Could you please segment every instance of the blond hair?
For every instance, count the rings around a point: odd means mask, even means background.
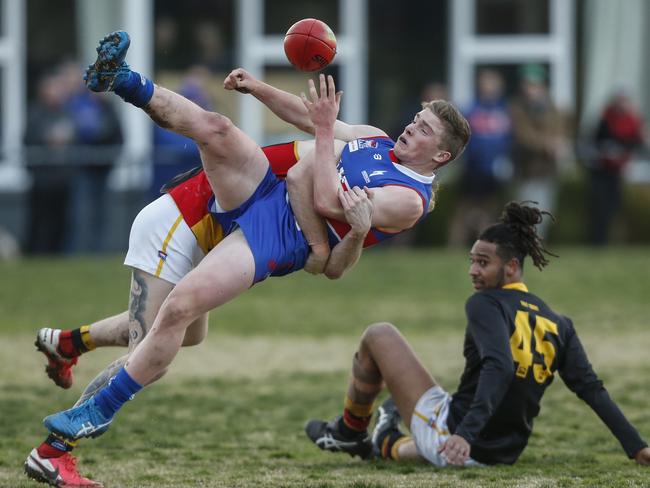
[[[450,162],[456,159],[463,151],[469,140],[471,133],[470,127],[468,122],[459,110],[451,102],[444,100],[434,100],[422,103],[423,109],[429,109],[442,123],[445,130],[442,139],[442,149],[449,151],[451,155]]]
[[[439,184],[436,180],[432,184],[432,191],[427,213],[431,213],[435,208],[437,201],[437,196],[439,189]]]

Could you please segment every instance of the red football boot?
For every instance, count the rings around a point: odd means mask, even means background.
[[[60,488],[103,487],[101,483],[91,480],[80,475],[77,470],[76,465],[77,459],[69,453],[57,458],[43,458],[39,456],[37,449],[33,449],[25,462],[24,467],[27,476],[38,481]]]
[[[78,357],[68,358],[61,354],[59,347],[59,336],[62,331],[60,329],[42,328],[38,331],[35,343],[38,350],[42,352],[48,359],[48,364],[45,369],[48,376],[54,381],[57,386],[66,389],[70,388],[73,383],[73,377],[72,366],[77,364]]]

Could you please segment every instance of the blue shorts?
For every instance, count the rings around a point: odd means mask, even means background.
[[[288,200],[285,182],[277,178],[270,169],[251,197],[238,208],[225,212],[215,212],[214,197],[208,205],[213,215],[222,226],[225,236],[240,227],[255,258],[255,284],[271,276],[281,276],[303,269],[309,253],[309,246],[298,225]]]

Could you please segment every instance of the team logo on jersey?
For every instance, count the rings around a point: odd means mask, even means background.
[[[373,154],[373,158],[376,160],[382,160],[382,155],[378,153],[374,153],[376,154]]]
[[[366,170],[362,170],[362,175],[366,183],[370,183],[370,179],[374,176],[380,176],[386,173],[388,171],[384,170],[376,170],[368,174]]]
[[[372,139],[359,139],[358,142],[359,149],[361,149],[376,148],[378,145],[376,140]]]
[[[339,179],[344,189],[350,187],[348,186],[347,177],[346,177],[344,168],[340,162],[339,163],[337,167],[338,171]]]
[[[369,140],[365,139],[358,139],[348,142],[348,148],[349,152],[354,152],[361,149],[373,149],[378,147],[377,141],[372,139]]]

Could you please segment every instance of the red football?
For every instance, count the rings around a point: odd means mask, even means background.
[[[323,22],[317,19],[308,18],[299,21],[292,25],[285,35],[284,44],[285,53],[288,59],[295,68],[302,71],[317,71],[326,67],[333,59],[336,53],[336,39],[332,30]]]

